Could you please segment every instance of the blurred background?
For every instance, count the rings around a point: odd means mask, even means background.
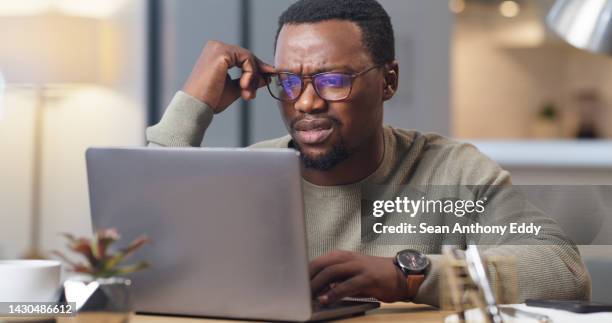
[[[293,0],[0,0],[0,203],[0,259],[49,254],[50,250],[63,249],[60,231],[83,235],[91,233],[84,153],[89,146],[143,146],[145,128],[159,120],[172,96],[182,85],[207,40],[216,39],[250,48],[259,58],[271,63],[278,16]],[[575,48],[556,35],[544,21],[555,1],[551,0],[381,0],[393,19],[400,70],[400,91],[385,107],[385,121],[394,126],[438,133],[471,142],[511,171],[515,184],[612,184],[612,55]],[[286,134],[275,101],[264,91],[252,102],[239,101],[214,120],[202,145],[238,147]],[[594,277],[612,269],[610,246],[583,248]],[[612,300],[604,290],[612,290],[612,283],[603,278],[594,293],[598,300]],[[566,210],[566,216],[577,216],[558,199],[555,210]],[[601,11],[608,0],[585,0]],[[610,201],[601,197],[599,202],[609,206]]]

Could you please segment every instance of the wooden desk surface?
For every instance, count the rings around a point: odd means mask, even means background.
[[[343,323],[362,322],[383,322],[388,323],[403,322],[417,322],[422,323],[437,322],[435,323],[443,322],[445,317],[453,312],[446,311],[440,311],[435,308],[425,305],[419,305],[407,303],[397,303],[393,304],[382,304],[381,308],[367,312],[366,315],[359,316],[338,321]],[[164,316],[135,315],[130,322],[135,323],[219,323],[223,322],[230,323],[235,323],[240,321],[232,320],[172,317]]]

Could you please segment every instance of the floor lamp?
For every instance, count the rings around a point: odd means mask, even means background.
[[[50,97],[60,99],[84,84],[98,83],[98,59],[101,54],[98,47],[99,22],[94,19],[67,16],[56,13],[22,16],[4,16],[0,18],[0,37],[6,45],[0,52],[0,63],[8,88],[29,89],[35,94],[35,105],[33,125],[31,193],[29,248],[24,254],[24,258],[45,258],[41,246],[41,237],[44,155],[45,114],[49,108]]]

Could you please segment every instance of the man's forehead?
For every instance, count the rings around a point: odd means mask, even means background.
[[[275,66],[280,69],[286,69],[295,72],[299,69],[306,69],[310,74],[325,70],[360,68],[371,60],[368,53],[362,44],[361,31],[357,25],[348,21],[332,20],[323,22],[285,25],[280,32],[277,44],[275,59]]]

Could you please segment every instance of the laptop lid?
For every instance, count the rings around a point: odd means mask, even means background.
[[[307,321],[311,314],[310,291],[299,160],[296,152],[288,149],[261,150],[188,148],[90,148],[86,154],[93,229],[116,227],[122,235],[123,241],[129,241],[142,234],[147,234],[153,241],[130,260],[135,261],[143,259],[151,262],[152,268],[132,275],[135,309],[140,312],[240,318]]]

